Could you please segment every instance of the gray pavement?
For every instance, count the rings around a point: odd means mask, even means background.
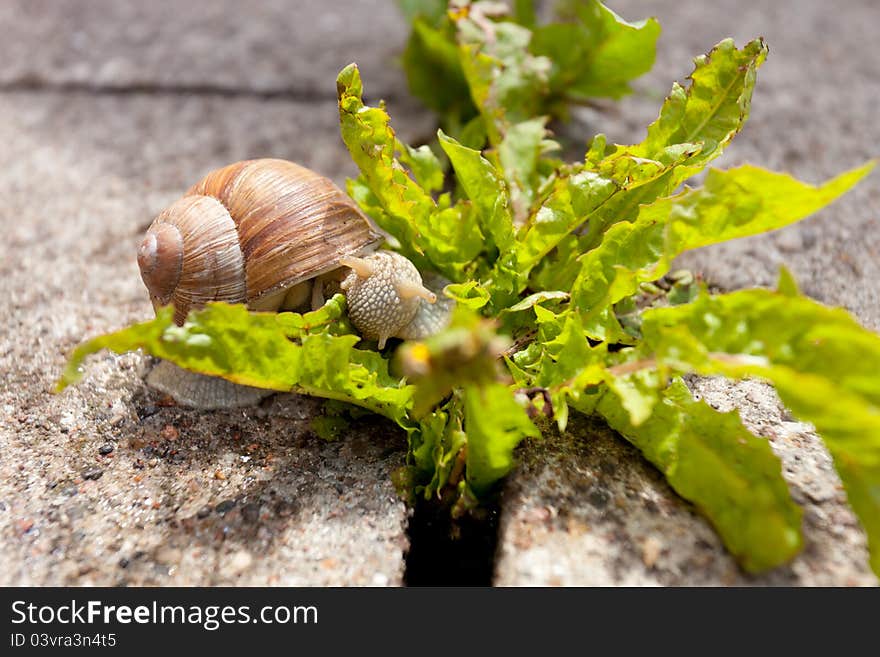
[[[268,155],[296,160],[341,182],[355,171],[338,136],[334,79],[341,66],[358,60],[369,98],[385,97],[403,137],[426,134],[431,117],[408,98],[401,73],[387,62],[402,48],[406,28],[390,2],[170,2],[133,3],[12,0],[0,6],[0,281],[0,584],[401,584],[404,567],[406,509],[396,497],[388,476],[403,460],[405,438],[381,419],[362,420],[339,442],[325,443],[308,428],[321,404],[291,395],[276,396],[255,409],[205,414],[167,406],[142,385],[143,358],[104,354],[90,360],[84,382],[59,397],[48,392],[68,352],[80,339],[151,316],[132,254],[148,221],[204,172],[235,160]],[[575,421],[570,434],[522,449],[522,465],[506,486],[495,581],[505,584],[650,583],[713,584],[736,583],[875,584],[867,569],[863,536],[846,507],[826,454],[807,428],[792,421],[762,385],[701,382],[701,393],[723,408],[736,404],[782,456],[795,498],[805,504],[806,551],[792,565],[760,578],[746,578],[724,552],[711,528],[627,444],[587,421]],[[750,161],[816,181],[877,155],[876,99],[880,97],[880,73],[870,37],[880,15],[876,2],[852,0],[840,11],[823,2],[627,2],[610,3],[623,16],[657,13],[664,26],[656,70],[610,115],[583,114],[569,129],[585,139],[596,129],[621,142],[639,139],[674,77],[688,75],[691,58],[729,34],[743,41],[763,33],[772,52],[760,75],[751,122],[719,165]],[[877,174],[850,196],[800,226],[688,256],[683,262],[728,288],[770,283],[781,260],[791,266],[807,292],[826,302],[847,305],[866,324],[878,330],[880,181]]]
[[[397,71],[386,64],[396,56],[405,37],[405,24],[394,3],[384,0],[351,0],[328,2],[321,0],[255,0],[245,3],[228,0],[184,2],[177,0],[153,0],[149,3],[106,0],[11,0],[0,4],[0,24],[4,36],[0,43],[0,83],[26,86],[48,84],[90,87],[169,89],[182,87],[213,88],[234,93],[253,92],[288,94],[310,101],[316,98],[335,100],[335,73],[356,59],[375,94],[386,95],[402,90]]]
[[[173,12],[180,4],[72,3],[19,3],[0,6],[0,59],[0,219],[5,237],[0,243],[0,318],[0,446],[0,584],[321,584],[393,585],[402,583],[407,511],[392,488],[389,473],[403,463],[405,439],[388,424],[374,419],[360,422],[343,441],[326,444],[308,428],[321,407],[312,400],[282,394],[253,410],[203,413],[158,405],[161,400],[144,390],[140,377],[144,365],[138,356],[100,356],[90,361],[84,382],[59,396],[48,393],[70,349],[83,338],[152,316],[133,257],[142,232],[152,217],[206,171],[235,160],[268,155],[296,160],[341,181],[355,171],[339,138],[334,96],[336,71],[364,50],[380,71],[392,52],[366,46],[349,27],[348,53],[324,32],[306,27],[317,6],[297,7],[306,14],[275,18],[271,12],[252,24],[207,2]],[[359,2],[322,15],[321,21],[369,23],[375,8]],[[187,42],[175,17],[198,27],[199,37]],[[269,99],[249,92],[292,88],[296,93]],[[287,53],[265,46],[295,32]],[[385,8],[385,21],[403,36],[393,8]],[[241,90],[236,94],[212,92],[206,85]],[[250,78],[250,63],[262,72]]]
[[[804,508],[804,551],[789,564],[755,577],[740,570],[706,520],[672,491],[658,471],[642,458],[636,450],[599,423],[577,415],[565,435],[548,435],[545,440],[520,452],[521,462],[505,487],[495,582],[500,585],[656,586],[727,585],[844,586],[877,584],[868,566],[864,536],[848,506],[826,450],[809,426],[794,421],[781,406],[769,385],[752,381],[735,384],[716,379],[693,382],[695,389],[705,400],[725,412],[738,407],[747,427],[758,435],[766,436],[780,458],[795,501]]]

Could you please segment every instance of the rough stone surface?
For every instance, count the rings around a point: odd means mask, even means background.
[[[255,409],[207,413],[163,406],[163,400],[143,390],[138,356],[109,357],[91,366],[85,383],[63,397],[47,399],[41,393],[30,405],[3,391],[3,408],[13,408],[0,426],[4,447],[0,493],[0,559],[3,585],[380,585],[401,583],[406,540],[403,531],[405,512],[389,482],[389,470],[403,463],[402,444],[396,432],[379,419],[363,422],[343,440],[326,444],[309,429],[310,420],[321,411],[317,401],[292,395],[278,395]],[[100,445],[109,441],[116,446],[112,453],[101,455]]]
[[[848,506],[826,450],[808,426],[794,422],[768,386],[753,381],[734,385],[718,379],[692,384],[707,400],[723,410],[739,409],[748,428],[768,438],[780,458],[795,501],[804,506],[805,550],[792,564],[761,576],[745,576],[726,552],[708,523],[672,492],[659,474],[630,445],[598,424],[579,418],[568,433],[521,450],[522,463],[506,485],[496,566],[496,583],[506,585],[649,584],[708,585],[733,584],[808,585],[877,584],[868,567],[864,536]],[[872,0],[848,2],[845,9],[816,1],[746,2],[732,0],[697,3],[662,0],[648,4],[632,1],[609,3],[622,16],[635,20],[649,12],[659,17],[664,30],[654,71],[636,84],[638,91],[609,113],[585,110],[564,130],[567,135],[607,132],[610,141],[629,143],[640,140],[675,77],[682,82],[692,69],[691,57],[708,50],[723,37],[734,36],[738,45],[762,34],[770,46],[770,56],[760,72],[749,122],[716,165],[728,168],[748,161],[816,183],[877,156],[880,133],[875,102],[880,95],[880,68],[874,49],[880,9]],[[725,289],[774,284],[781,263],[791,268],[806,293],[826,303],[848,307],[867,327],[880,330],[880,180],[876,173],[853,192],[808,220],[775,233],[711,247],[686,255],[678,261]]]
[[[0,6],[0,135],[3,162],[0,173],[0,319],[0,585],[176,584],[393,585],[403,581],[406,511],[390,483],[390,472],[404,463],[405,437],[378,418],[360,421],[343,440],[326,444],[308,428],[322,406],[308,399],[279,395],[250,410],[203,413],[170,407],[141,383],[145,365],[138,356],[102,354],[88,361],[84,382],[57,396],[49,392],[71,348],[82,339],[153,315],[133,258],[141,234],[153,216],[208,170],[239,159],[270,156],[296,160],[341,182],[355,170],[339,138],[333,84],[337,69],[360,52],[372,58],[378,73],[366,83],[381,92],[381,70],[395,43],[391,38],[371,43],[354,28],[330,38],[331,27],[307,27],[309,15],[347,25],[343,17],[372,10],[358,2],[326,12],[296,2],[295,16],[276,19],[294,5],[278,2],[255,23],[235,16],[233,3],[162,3],[135,7],[119,3],[19,3]],[[156,86],[203,84],[240,89],[236,94],[156,90]],[[385,8],[375,24],[403,35],[392,8]],[[292,97],[252,94],[274,86],[299,89]],[[289,53],[269,47],[294,32]],[[107,86],[143,85],[107,93]],[[213,56],[217,78],[207,76]],[[199,36],[183,38],[189,27]]]
[[[600,422],[577,416],[565,434],[554,434],[520,452],[520,467],[505,487],[496,579],[498,585],[787,585],[841,586],[876,584],[876,579],[868,568],[865,541],[820,439],[804,424],[793,421],[768,385],[751,380],[733,385],[719,378],[692,382],[696,394],[723,412],[738,408],[746,426],[757,435],[766,436],[781,461],[795,501],[804,508],[804,549],[791,563],[762,575],[748,575],[739,568],[707,521],[668,486],[660,473],[631,446]]]

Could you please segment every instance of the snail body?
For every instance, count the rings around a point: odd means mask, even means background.
[[[391,251],[377,250],[383,238],[355,203],[330,180],[306,168],[285,160],[261,159],[238,162],[209,173],[154,219],[138,249],[138,264],[154,308],[173,304],[175,323],[182,325],[189,311],[213,300],[245,304],[253,310],[267,311],[315,309],[323,304],[326,289],[345,291],[352,323],[366,339],[376,340],[381,350],[389,338],[417,339],[443,328],[452,303],[424,285],[420,272],[405,257]],[[215,407],[253,404],[253,389],[242,401],[224,400],[226,386],[233,390],[243,387],[209,381],[210,400],[200,404],[195,380],[178,381],[185,371],[164,365],[152,372],[147,382],[190,406]],[[439,291],[445,281],[435,277],[432,281]]]

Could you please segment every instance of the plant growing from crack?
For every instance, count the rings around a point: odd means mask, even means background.
[[[669,272],[672,259],[686,250],[788,226],[818,210],[853,187],[874,167],[871,162],[816,186],[751,165],[708,171],[701,187],[683,186],[721,153],[747,120],[756,74],[768,52],[760,38],[738,49],[729,39],[697,59],[687,88],[675,84],[642,143],[610,146],[603,135],[594,136],[582,161],[562,162],[546,128],[549,116],[564,117],[569,104],[625,94],[629,81],[650,68],[659,29],[653,20],[629,24],[595,0],[568,7],[564,22],[538,26],[529,2],[518,2],[511,17],[497,4],[410,0],[404,3],[414,27],[404,60],[412,90],[441,114],[436,150],[399,141],[384,108],[365,105],[360,74],[351,64],[337,78],[341,135],[360,171],[347,190],[410,260],[453,281],[444,291],[458,303],[451,327],[428,340],[392,345],[381,353],[364,347],[346,319],[344,297],[338,295],[314,313],[260,314],[220,303],[192,313],[183,327],[174,326],[171,313],[86,342],[75,351],[58,387],[80,379],[84,357],[103,348],[121,352],[139,348],[189,369],[264,388],[295,391],[355,404],[395,421],[409,438],[408,466],[395,477],[404,495],[451,499],[453,514],[476,508],[514,466],[514,449],[525,439],[536,439],[550,419],[563,431],[571,410],[601,416],[662,472],[675,490],[704,513],[745,570],[762,571],[790,560],[802,548],[801,509],[793,502],[769,442],[748,432],[736,412],[722,413],[695,399],[681,377],[689,373],[767,379],[794,415],[815,425],[833,458],[853,509],[867,532],[873,570],[880,574],[880,339],[842,310],[828,308],[803,296],[785,269],[776,290],[755,289],[715,295],[685,274]]]

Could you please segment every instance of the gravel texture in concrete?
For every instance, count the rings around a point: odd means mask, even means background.
[[[403,34],[393,7],[358,2],[319,11],[317,3],[275,3],[253,8],[233,3],[21,3],[0,6],[0,132],[3,166],[0,170],[0,318],[0,454],[0,584],[182,584],[395,585],[403,580],[406,510],[391,486],[390,473],[404,463],[405,437],[380,419],[358,421],[343,440],[327,444],[310,429],[311,420],[322,413],[321,403],[291,395],[277,396],[250,410],[203,413],[172,407],[141,383],[145,364],[140,356],[103,354],[89,361],[84,382],[57,396],[49,392],[71,348],[82,339],[153,315],[133,258],[140,236],[153,217],[207,171],[239,159],[270,156],[296,160],[341,182],[355,170],[338,136],[334,81],[337,70],[360,54],[374,72],[368,84],[381,91],[386,63]],[[347,20],[396,31],[397,39],[370,39]]]
[[[544,440],[520,451],[520,465],[505,487],[496,572],[496,585],[587,586],[626,585],[801,585],[830,586],[869,585],[877,582],[867,566],[865,539],[849,507],[826,450],[808,425],[793,421],[768,385],[751,380],[733,385],[719,378],[691,382],[696,394],[723,412],[738,408],[746,426],[757,435],[767,437],[780,459],[795,502],[804,507],[804,549],[791,563],[761,575],[747,575],[737,565],[707,521],[672,491],[659,472],[642,458],[639,452],[600,422],[577,415],[565,434],[548,433]]]

